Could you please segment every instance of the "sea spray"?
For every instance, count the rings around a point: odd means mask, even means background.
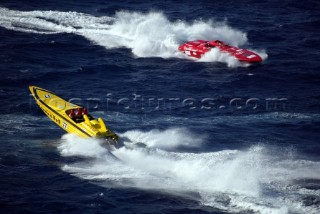
[[[103,143],[102,140],[91,138],[81,138],[73,134],[66,134],[62,136],[62,140],[59,146],[58,147],[59,150],[63,156],[79,156],[90,157],[94,157],[96,158],[106,154],[107,150],[100,145]]]
[[[119,159],[113,159],[108,156],[105,148],[95,147],[83,147],[78,138],[65,136],[63,143],[68,143],[67,152],[61,144],[58,148],[62,155],[77,156],[86,154],[90,159],[66,164],[61,169],[81,178],[99,182],[97,184],[108,187],[119,188],[133,188],[163,192],[190,197],[190,192],[193,199],[204,205],[216,207],[229,212],[235,212],[241,210],[251,210],[255,212],[266,213],[310,212],[315,214],[318,208],[301,206],[301,198],[320,194],[317,190],[307,189],[300,183],[305,179],[320,179],[320,166],[318,162],[308,161],[297,159],[291,154],[287,156],[281,153],[281,148],[271,149],[263,145],[252,146],[243,150],[226,150],[201,153],[179,152],[169,151],[173,148],[163,146],[163,142],[153,140],[173,131],[169,129],[164,131],[154,130],[147,132],[136,130],[120,134],[135,142],[144,141],[146,147],[127,148],[123,147],[111,153]],[[172,129],[177,133],[175,141],[175,146],[184,145],[184,138],[190,136],[185,132],[186,136],[182,135],[183,131]],[[83,143],[90,143],[87,138]],[[148,144],[149,139],[152,143]]]
[[[178,51],[178,46],[187,41],[199,39],[208,40],[212,40],[219,39],[231,45],[236,46],[245,45],[248,41],[246,33],[231,27],[225,22],[216,22],[213,20],[195,20],[191,22],[182,21],[182,20],[171,21],[161,12],[150,12],[144,13],[140,12],[122,11],[117,12],[113,17],[105,16],[97,17],[83,13],[73,12],[47,11],[27,11],[29,12],[11,10],[4,8],[0,8],[0,26],[5,28],[29,33],[46,34],[71,33],[83,36],[92,42],[108,49],[124,47],[130,49],[135,57],[189,58]],[[230,55],[213,50],[204,58],[197,61],[204,62],[209,62],[216,61],[225,63],[230,67],[248,66],[250,65],[240,63]],[[265,54],[263,58],[268,56]]]
[[[190,130],[183,128],[173,128],[162,131],[156,129],[150,130],[152,131],[143,132],[139,130],[131,130],[124,133],[119,136],[127,139],[131,142],[136,142],[145,144],[149,148],[158,148],[167,150],[172,149],[179,147],[183,147],[194,148],[201,147],[206,137],[207,136],[201,136],[191,132]]]

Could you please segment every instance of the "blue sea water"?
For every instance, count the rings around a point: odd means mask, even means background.
[[[320,47],[319,43],[320,23],[320,3],[316,1],[257,1],[253,0],[237,1],[142,1],[128,0],[122,1],[82,0],[13,1],[1,0],[0,5],[0,98],[0,213],[287,213],[320,213],[320,207],[320,72]],[[67,134],[46,117],[36,104],[28,89],[28,85],[35,85],[54,92],[63,98],[87,107],[94,116],[103,118],[109,127],[121,137],[127,146],[112,152],[114,157],[94,139],[83,139]],[[184,42],[196,39],[212,40],[219,39],[233,45],[255,51],[263,57],[263,62],[255,65],[244,65],[230,57],[217,52],[210,52],[203,60],[190,59],[177,51],[178,46]]]

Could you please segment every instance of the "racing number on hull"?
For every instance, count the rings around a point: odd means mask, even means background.
[[[64,129],[67,129],[67,125],[68,125],[64,120],[62,124],[62,125]]]

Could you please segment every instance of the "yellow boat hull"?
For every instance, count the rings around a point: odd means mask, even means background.
[[[70,118],[67,113],[69,110],[74,109],[82,108],[82,107],[71,103],[64,100],[53,93],[45,89],[40,88],[35,86],[28,86],[31,92],[37,103],[42,110],[50,119],[67,132],[77,135],[84,138],[93,137],[103,138],[117,142],[118,136],[113,132],[106,127],[102,119],[98,117],[98,120],[91,118],[91,119],[86,115],[82,116],[84,117],[82,122],[77,122]]]

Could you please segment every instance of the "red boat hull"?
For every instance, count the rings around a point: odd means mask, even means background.
[[[205,54],[211,50],[213,48],[217,48],[222,52],[228,53],[236,58],[240,61],[242,62],[253,63],[258,63],[262,61],[262,58],[257,54],[251,51],[245,49],[241,49],[236,47],[230,46],[218,40],[211,41],[201,40],[197,40],[195,41],[191,41],[183,44],[177,49],[182,52],[192,57],[199,58],[200,58]]]

